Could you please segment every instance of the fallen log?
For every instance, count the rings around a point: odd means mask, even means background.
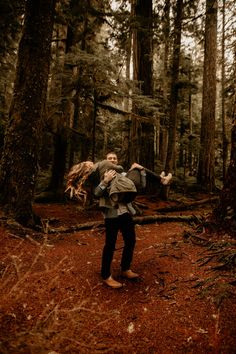
[[[215,196],[213,197],[207,198],[191,202],[187,202],[186,205],[190,204],[191,205],[200,205],[208,203],[215,202],[219,200],[219,196]]]
[[[160,212],[166,212],[177,211],[181,211],[191,209],[204,204],[213,203],[217,202],[219,199],[218,195],[214,197],[200,200],[190,202],[180,203],[179,205],[175,205],[162,208],[159,208],[155,209],[155,211]]]
[[[140,216],[133,217],[135,224],[140,224],[138,225],[145,224],[159,222],[195,222],[199,223],[199,220],[201,220],[202,216],[192,215],[183,216],[175,215],[158,215],[154,214],[156,215]],[[105,226],[103,221],[93,221],[81,224],[73,225],[74,226],[65,227],[51,228],[49,224],[50,224],[50,221],[46,223],[48,227],[43,230],[45,231],[43,232],[52,234],[57,233],[66,233],[85,230],[89,230],[98,228],[103,227]]]
[[[153,214],[155,215],[141,216],[133,217],[135,224],[143,224],[150,223],[158,221],[159,222],[169,222],[173,221],[178,222],[190,222],[195,221],[199,222],[199,219],[201,219],[201,216],[191,215],[159,215]]]
[[[105,225],[103,221],[93,221],[81,224],[78,224],[70,226],[62,226],[54,228],[50,227],[50,222],[51,221],[47,222],[47,226],[43,228],[44,233],[50,234],[59,233],[66,233],[78,231],[96,229],[94,228],[104,227]]]

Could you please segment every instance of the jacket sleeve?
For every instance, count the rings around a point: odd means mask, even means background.
[[[94,193],[95,197],[99,198],[103,196],[107,189],[107,185],[108,186],[105,182],[104,184],[104,181],[102,181],[97,185],[98,186],[94,188]]]

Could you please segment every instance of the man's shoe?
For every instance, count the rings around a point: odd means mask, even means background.
[[[112,278],[112,276],[110,276],[110,277],[102,281],[105,283],[105,284],[112,288],[117,289],[122,287],[123,285],[117,281]]]
[[[137,279],[139,276],[140,275],[136,273],[129,269],[130,270],[122,271],[121,275],[126,278],[129,279]]]

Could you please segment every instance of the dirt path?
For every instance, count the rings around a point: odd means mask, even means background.
[[[183,239],[183,231],[191,230],[189,225],[178,223],[136,225],[137,241],[133,267],[141,276],[139,281],[122,280],[119,275],[119,263],[123,244],[120,236],[118,241],[113,266],[114,276],[125,284],[122,289],[116,290],[111,289],[102,284],[99,273],[101,252],[103,244],[104,229],[97,229],[66,234],[43,235],[39,233],[28,233],[23,238],[14,226],[0,229],[1,239],[1,293],[0,354],[25,353],[42,354],[92,353],[142,354],[153,353],[157,354],[180,353],[214,353],[229,354],[236,353],[235,290],[233,285],[226,289],[223,283],[216,290],[212,285],[216,273],[212,271],[209,263],[200,267],[201,261],[209,250]],[[56,216],[60,223],[78,222],[86,216],[76,208],[57,205],[39,206],[38,211],[43,215]],[[91,218],[99,218],[99,215],[91,214]]]

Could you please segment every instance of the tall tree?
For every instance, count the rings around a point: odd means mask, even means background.
[[[217,0],[206,0],[205,36],[204,55],[203,91],[202,100],[201,130],[199,162],[197,177],[198,183],[202,185],[208,191],[213,191],[215,184],[214,168],[215,148],[215,116],[216,94],[216,69],[217,47]]]
[[[176,11],[174,27],[174,35],[173,54],[172,58],[171,79],[170,106],[169,127],[169,134],[167,154],[166,161],[165,170],[168,172],[174,169],[175,154],[176,141],[177,127],[177,114],[178,92],[178,87],[179,69],[180,57],[181,35],[182,30],[183,10],[183,0],[177,0],[176,7]]]
[[[35,225],[35,220],[32,205],[38,166],[38,158],[43,126],[44,109],[46,101],[47,87],[50,63],[50,55],[54,18],[55,4],[57,0],[39,0],[36,2],[32,0],[26,0],[25,18],[22,36],[19,46],[18,59],[14,89],[14,93],[10,107],[8,124],[5,137],[0,174],[0,203],[7,213],[11,214],[16,220],[25,225]]]
[[[168,109],[167,110],[168,102],[167,104],[168,90],[168,78],[169,62],[170,40],[170,0],[165,0],[163,19],[162,21],[163,25],[163,37],[164,41],[163,46],[164,46],[163,51],[163,62],[162,75],[163,79],[162,83],[164,112],[166,113]],[[162,168],[165,164],[167,154],[168,140],[168,131],[166,122],[167,118],[165,113],[164,116],[161,120],[159,149],[160,159]]]
[[[140,83],[140,88],[143,95],[150,97],[152,97],[153,93],[153,29],[152,6],[152,0],[136,0],[133,8],[137,26],[134,31],[133,63],[134,69],[134,73],[133,78]],[[140,163],[153,170],[154,168],[154,127],[150,118],[150,122],[146,118],[146,122],[137,122],[137,116],[133,118],[132,125],[132,135],[133,145],[131,150],[133,155],[131,159],[139,161]],[[147,117],[147,113],[141,109],[136,109],[135,113],[141,116]]]
[[[47,189],[54,200],[62,200],[64,196],[64,181],[66,160],[67,146],[68,145],[67,138],[68,133],[66,127],[66,123],[70,121],[70,114],[71,110],[69,106],[66,94],[63,83],[67,79],[61,80],[61,74],[63,71],[65,59],[67,43],[67,35],[68,31],[66,25],[56,24],[54,27],[54,36],[57,38],[53,44],[54,51],[51,56],[55,58],[52,63],[50,86],[48,90],[49,101],[56,102],[56,106],[62,100],[61,106],[59,109],[53,105],[54,114],[50,121],[50,125],[52,126],[53,136],[53,153],[51,173],[51,178]],[[48,107],[50,107],[50,103],[48,101]]]
[[[222,53],[221,62],[221,104],[222,110],[221,108],[222,120],[222,138],[223,144],[222,149],[223,155],[222,153],[223,163],[223,181],[225,181],[227,169],[227,165],[228,145],[228,140],[226,130],[226,124],[225,103],[225,80],[226,82],[225,75],[225,28],[226,30],[225,21],[225,14],[226,10],[225,5],[225,0],[223,0],[222,7],[222,28],[221,49]]]

